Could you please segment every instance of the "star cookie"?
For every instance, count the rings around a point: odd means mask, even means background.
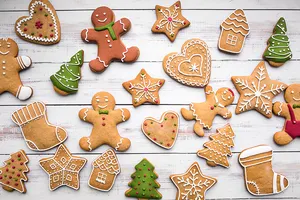
[[[179,30],[189,26],[190,22],[184,17],[183,16],[181,12],[181,3],[182,2],[178,1],[169,7],[165,7],[157,5],[156,6],[155,8],[157,19],[152,28],[152,32],[157,33],[165,33],[169,40],[173,42],[175,40]]]
[[[60,187],[65,185],[76,190],[80,189],[79,188],[79,173],[82,168],[83,168],[87,161],[85,158],[72,156],[72,155],[66,147],[66,146],[62,144],[58,148],[54,156],[49,158],[44,158],[39,161],[40,165],[43,169],[49,176],[49,187],[51,191],[52,191]]]
[[[261,61],[256,67],[250,76],[235,76],[231,77],[232,81],[240,95],[240,96],[235,112],[237,114],[253,109],[257,111],[268,118],[272,118],[272,101],[275,96],[284,91],[287,85],[281,82],[275,80],[271,80],[266,69],[264,61]]]
[[[160,104],[160,101],[158,92],[159,90],[163,85],[165,81],[164,79],[158,79],[150,77],[147,72],[143,69],[142,69],[135,79],[125,82],[122,84],[125,89],[132,95],[132,102],[134,107],[136,107],[146,102],[148,102],[154,104]]]
[[[204,200],[206,191],[212,187],[217,181],[217,179],[203,175],[197,162],[194,162],[191,166],[185,173],[176,175],[171,175],[170,178],[173,182],[177,188],[178,190],[176,197],[176,200],[187,199],[191,199]]]

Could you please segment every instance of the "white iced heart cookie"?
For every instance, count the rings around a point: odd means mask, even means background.
[[[199,39],[190,39],[185,42],[182,46],[181,53],[171,53],[165,56],[163,63],[163,67],[166,73],[171,77],[177,81],[185,85],[196,87],[203,87],[207,85],[209,81],[210,77],[211,67],[211,57],[208,48],[207,44],[203,41]]]

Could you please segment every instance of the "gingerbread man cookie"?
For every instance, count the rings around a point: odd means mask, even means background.
[[[201,103],[190,103],[190,110],[183,108],[181,109],[181,113],[183,117],[187,120],[196,120],[194,127],[194,132],[199,136],[204,136],[204,132],[203,128],[207,129],[211,129],[212,123],[216,115],[221,115],[225,119],[229,119],[232,115],[230,111],[225,107],[231,104],[234,100],[234,94],[232,90],[228,88],[223,87],[223,88],[218,89],[216,93],[213,90],[209,85],[205,87],[206,101]]]
[[[93,124],[93,128],[90,136],[81,138],[79,144],[82,149],[87,151],[91,151],[99,147],[104,144],[106,144],[112,147],[118,151],[125,151],[130,148],[131,143],[129,139],[127,138],[120,137],[119,133],[117,129],[117,124],[127,121],[130,117],[130,113],[126,108],[114,110],[115,106],[115,99],[110,93],[106,92],[98,92],[93,96],[92,101],[92,105],[93,109],[85,108],[80,110],[79,114],[79,118],[84,121]]]
[[[90,69],[94,72],[101,72],[105,70],[113,60],[119,60],[122,62],[133,62],[137,60],[139,56],[139,50],[137,47],[133,47],[127,48],[121,40],[120,36],[128,32],[131,27],[131,23],[129,19],[123,18],[115,22],[114,17],[114,13],[110,8],[106,7],[98,7],[92,14],[91,18],[94,28],[90,29],[86,28],[81,32],[81,36],[84,41],[88,43],[92,42],[96,42],[98,45],[98,54],[97,58],[89,62]]]
[[[294,139],[297,137],[300,137],[300,84],[292,84],[286,89],[285,94],[285,100],[287,103],[280,102],[276,102],[273,106],[273,111],[276,115],[281,116],[286,118],[285,123],[282,131],[275,133],[274,137],[274,141],[279,145],[284,145],[288,144]]]
[[[21,100],[27,100],[32,96],[33,92],[32,88],[27,86],[23,86],[23,85],[20,79],[19,72],[22,70],[30,67],[32,63],[31,59],[27,56],[18,56],[18,47],[17,43],[13,40],[9,38],[1,38],[0,41],[0,94],[4,92],[9,92]]]

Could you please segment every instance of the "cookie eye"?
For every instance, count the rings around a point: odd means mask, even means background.
[[[100,102],[100,100],[98,99],[95,100],[98,102]]]
[[[96,14],[96,18],[97,17],[100,15]]]
[[[227,100],[231,99],[231,96],[226,97],[229,99]]]
[[[226,90],[222,93],[226,94],[228,92]]]
[[[294,94],[294,91],[291,91],[291,94]]]
[[[108,102],[108,99],[106,97],[105,102]]]
[[[103,13],[103,15],[106,15],[106,13]]]
[[[8,48],[10,48],[10,45],[7,45]]]

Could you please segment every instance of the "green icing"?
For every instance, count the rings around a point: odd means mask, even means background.
[[[78,84],[81,77],[81,72],[80,67],[82,66],[83,62],[83,54],[84,54],[83,50],[79,50],[76,54],[72,56],[69,62],[62,65],[61,64],[60,70],[50,77],[50,79],[55,87],[69,94],[76,93],[78,89]]]
[[[266,60],[271,61],[278,63],[283,63],[291,59],[292,58],[292,54],[289,45],[289,39],[287,35],[286,34],[287,29],[285,20],[282,16],[278,21],[274,28],[272,36],[269,38],[268,43],[268,47],[265,51],[263,55],[263,56]]]
[[[160,185],[154,180],[158,178],[158,177],[154,171],[154,167],[147,159],[143,159],[142,161],[135,166],[136,172],[131,175],[132,181],[127,185],[132,188],[128,190],[125,194],[128,197],[134,197],[142,199],[161,199],[162,195],[157,191],[157,188],[160,188]]]
[[[93,28],[97,31],[108,30],[112,39],[114,40],[118,39],[117,38],[114,31],[112,26],[114,25],[114,22],[112,22],[104,26],[98,27]]]

